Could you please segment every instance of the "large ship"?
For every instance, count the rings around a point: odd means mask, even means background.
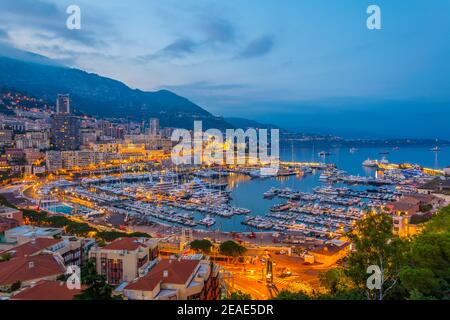
[[[378,167],[379,164],[383,164],[384,165],[389,164],[389,161],[385,158],[384,157],[380,160],[376,160],[368,159],[364,161],[363,161],[362,165],[366,167]]]

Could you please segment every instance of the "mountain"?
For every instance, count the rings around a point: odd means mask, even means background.
[[[154,92],[148,92],[128,87],[122,82],[77,69],[60,65],[48,58],[14,49],[7,50],[0,46],[0,86],[23,91],[33,96],[51,101],[55,101],[58,93],[67,93],[71,95],[72,103],[76,112],[106,118],[127,118],[135,120],[146,120],[151,117],[158,117],[162,126],[192,129],[194,120],[203,120],[203,128],[214,128],[223,129],[232,127],[223,118],[214,116],[204,109],[185,98],[166,90],[162,90]]]

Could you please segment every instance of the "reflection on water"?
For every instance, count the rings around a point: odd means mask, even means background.
[[[366,176],[372,176],[383,174],[372,169],[362,166],[362,162],[367,159],[379,159],[384,156],[392,163],[416,163],[427,167],[440,168],[450,165],[450,148],[442,148],[441,152],[437,153],[425,148],[402,148],[390,151],[386,154],[378,154],[387,148],[361,148],[357,151],[352,153],[349,149],[332,148],[323,150],[332,154],[322,158],[323,162],[336,164],[338,168],[346,171],[350,174]],[[302,176],[286,176],[274,178],[258,179],[252,179],[245,175],[233,174],[224,179],[228,182],[232,197],[231,204],[238,207],[243,207],[252,210],[251,215],[265,215],[273,205],[286,202],[286,200],[275,198],[271,200],[263,199],[263,193],[272,187],[281,188],[288,187],[295,190],[306,192],[312,192],[315,187],[323,183],[319,181],[320,171]],[[311,148],[304,148],[296,149],[293,157],[291,146],[280,150],[281,160],[290,161],[294,158],[296,161],[307,162],[320,161],[317,152],[322,151]],[[214,217],[218,223],[212,228],[227,231],[245,231],[249,228],[240,223],[246,217],[240,216],[229,218]],[[364,187],[354,187],[359,189]]]

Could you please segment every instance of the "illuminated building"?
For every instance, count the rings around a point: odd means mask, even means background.
[[[57,114],[69,114],[71,113],[70,104],[70,98],[68,94],[58,94],[57,98],[56,109]]]
[[[150,267],[157,257],[158,253],[158,245],[157,240],[145,238],[119,238],[104,247],[94,247],[89,253],[89,257],[96,262],[97,273],[105,276],[108,283],[116,286],[124,281],[132,281],[137,277],[146,273],[146,269]]]
[[[129,299],[134,300],[215,300],[219,298],[220,291],[219,290],[218,267],[206,259],[193,259],[177,259],[161,260],[145,275],[136,279],[125,286],[123,290],[123,295]]]

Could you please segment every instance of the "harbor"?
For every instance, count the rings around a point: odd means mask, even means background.
[[[253,173],[258,169],[245,167],[237,168],[216,167],[129,173],[85,177],[75,181],[59,180],[46,184],[38,192],[44,197],[57,199],[66,204],[59,213],[68,214],[67,205],[77,208],[71,214],[76,214],[89,221],[95,221],[99,217],[103,217],[106,224],[127,230],[134,227],[160,225],[216,232],[238,232],[250,234],[257,232],[271,232],[291,237],[298,241],[324,241],[340,236],[352,228],[368,209],[379,210],[388,202],[396,200],[404,194],[417,192],[417,186],[436,176],[417,164],[404,166],[389,162],[383,154],[383,161],[377,161],[377,166],[368,165],[366,159],[360,160],[364,155],[357,156],[360,151],[348,150],[348,157],[360,158],[359,166],[350,165],[344,166],[332,162],[336,151],[314,156],[294,162],[285,155],[278,175],[261,177]],[[54,205],[51,211],[57,212],[59,207]]]

